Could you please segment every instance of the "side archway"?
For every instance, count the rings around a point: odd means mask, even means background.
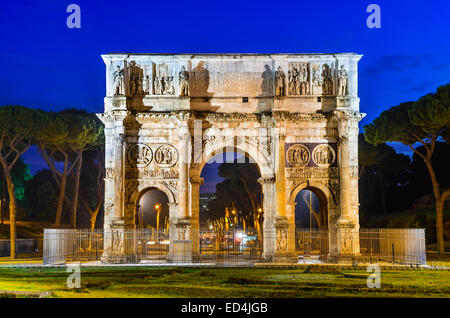
[[[160,190],[166,194],[169,201],[169,204],[173,204],[177,202],[175,193],[165,184],[160,182],[148,182],[138,185],[138,186],[133,192],[130,197],[130,202],[135,205],[138,204],[139,201],[144,193],[149,190],[154,189]]]
[[[154,181],[156,182],[147,182],[141,183],[136,187],[132,193],[129,198],[129,202],[126,206],[125,214],[129,223],[136,225],[136,218],[138,211],[140,201],[143,195],[148,191],[154,189],[161,191],[167,196],[169,207],[169,216],[173,215],[175,211],[171,208],[177,206],[177,197],[175,191],[167,186],[165,183]]]
[[[318,198],[320,207],[325,209],[326,221],[327,226],[322,230],[328,231],[328,242],[327,253],[334,253],[337,249],[337,230],[336,223],[338,218],[337,213],[337,202],[336,198],[330,189],[320,182],[312,180],[308,180],[295,185],[290,191],[287,211],[289,222],[289,228],[292,233],[296,233],[295,222],[295,208],[297,195],[303,190],[308,190],[314,193]],[[291,235],[290,241],[289,243],[291,251],[294,252],[296,247],[295,236],[297,235]]]

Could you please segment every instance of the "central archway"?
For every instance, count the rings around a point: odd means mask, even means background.
[[[213,257],[216,262],[225,262],[229,260],[234,262],[256,260],[262,255],[263,210],[262,205],[262,188],[258,180],[261,176],[258,166],[248,157],[236,152],[223,152],[212,157],[204,166],[201,173],[204,182],[200,189],[200,198],[204,198],[199,210],[199,221],[200,227],[199,236],[199,257],[206,259]]]
[[[243,147],[227,146],[216,147],[207,151],[200,163],[193,165],[191,177],[191,218],[193,249],[193,255],[202,258],[207,258],[208,253],[216,255],[223,255],[222,259],[229,257],[245,259],[259,259],[264,252],[264,232],[272,226],[267,226],[266,217],[267,212],[272,215],[273,211],[267,211],[265,202],[273,199],[264,196],[264,184],[260,180],[271,171],[263,155],[255,148],[248,144]],[[249,204],[252,211],[241,211],[243,207],[229,206],[226,212],[224,208],[222,219],[212,222],[200,224],[200,187],[204,182],[205,177],[202,172],[207,164],[213,160],[218,161],[213,158],[222,158],[220,164],[224,162],[242,164],[253,164],[258,174],[257,185],[260,189],[260,200]],[[248,150],[243,152],[242,148]],[[253,216],[254,220],[250,221]]]

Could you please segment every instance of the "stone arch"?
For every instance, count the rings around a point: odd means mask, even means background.
[[[166,194],[170,204],[176,203],[176,196],[173,192],[168,186],[161,182],[156,181],[154,182],[146,182],[141,184],[135,189],[130,197],[130,202],[135,206],[138,204],[143,194],[149,190],[154,189],[160,190]]]
[[[330,189],[326,186],[321,183],[309,180],[300,183],[293,187],[289,195],[288,205],[293,206],[295,205],[295,200],[300,191],[305,190],[311,190],[318,197],[320,204],[326,207],[328,229],[332,226],[333,221],[335,217],[335,199]]]
[[[139,202],[142,196],[148,191],[153,189],[162,191],[167,196],[168,200],[169,207],[177,203],[177,197],[169,187],[165,184],[161,182],[155,181],[150,182],[146,182],[139,184],[133,192],[130,197],[129,204],[127,204],[125,208],[126,210],[126,214],[129,220],[136,225],[136,218],[138,210],[137,210],[139,206]],[[170,207],[169,209],[169,218],[170,216]]]
[[[235,145],[234,140],[230,143],[222,142],[208,146],[204,146],[201,154],[196,158],[191,166],[191,171],[190,176],[196,178],[200,178],[201,173],[204,167],[211,158],[216,155],[221,153],[230,152],[236,152],[244,155],[249,158],[252,162],[256,164],[262,177],[267,176],[272,176],[274,173],[271,167],[269,158],[257,147],[251,143],[245,142]]]

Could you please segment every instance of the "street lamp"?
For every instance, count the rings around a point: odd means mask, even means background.
[[[156,203],[154,207],[157,212],[157,218],[156,216],[157,226],[157,230],[156,233],[157,231],[158,242],[159,240],[159,217],[161,209],[161,207],[159,203]]]
[[[259,240],[261,239],[261,235],[260,222],[260,218],[263,211],[261,207],[259,207],[258,210],[258,214],[256,220],[256,225],[255,223],[257,231],[258,239]]]

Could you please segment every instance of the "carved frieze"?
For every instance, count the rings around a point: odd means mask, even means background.
[[[294,144],[287,150],[286,155],[287,162],[288,162],[290,166],[295,167],[302,167],[306,165],[309,162],[310,158],[310,154],[308,148],[302,145],[298,144]]]
[[[335,152],[333,148],[327,144],[322,144],[315,147],[312,153],[312,158],[314,162],[317,166],[329,166],[335,162],[336,156]]]
[[[152,156],[153,156],[151,148],[147,145],[139,143],[138,144],[134,144],[129,147],[127,155],[127,159],[129,164],[136,167],[144,167],[148,165],[149,165],[152,160]]]
[[[302,179],[317,178],[338,178],[338,172],[337,167],[331,167],[327,168],[323,167],[304,167],[302,168],[286,168],[286,174],[287,178],[298,178]]]
[[[154,168],[146,167],[141,169],[135,168],[127,168],[126,171],[126,178],[138,179],[153,178],[171,179],[175,179],[179,177],[178,171],[172,168]]]
[[[289,85],[289,95],[309,95],[309,72],[308,63],[289,63],[288,77]]]

